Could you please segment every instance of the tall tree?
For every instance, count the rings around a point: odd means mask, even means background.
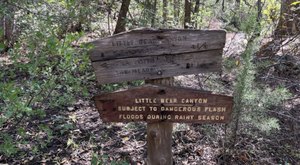
[[[199,11],[200,5],[200,0],[196,0],[194,10],[194,12],[196,15]]]
[[[163,25],[165,26],[167,22],[168,8],[167,10],[168,6],[168,0],[163,0]]]
[[[198,15],[200,6],[200,0],[196,0],[194,9],[194,13],[195,19]],[[195,21],[194,27],[197,28],[198,26],[197,21]]]
[[[152,3],[151,17],[151,27],[155,27],[156,14],[157,10],[157,0],[154,0],[153,5]]]
[[[126,17],[129,9],[130,1],[131,0],[123,0],[122,3],[121,8],[119,13],[117,22],[116,27],[114,33],[115,34],[122,32],[126,30],[125,28],[126,22]]]
[[[173,3],[174,10],[173,8],[174,12],[174,17],[175,25],[178,25],[179,21],[179,12],[180,14],[179,5],[179,0],[173,0],[174,5]]]
[[[298,2],[298,0],[281,0],[281,8],[279,20],[278,24],[274,32],[273,40],[269,42],[262,46],[257,54],[257,56],[272,56],[278,52],[280,50],[281,44],[284,41],[286,37],[292,36],[300,33],[300,9],[296,10],[294,9],[299,8],[299,4],[293,5],[291,5],[295,2]]]
[[[294,35],[300,32],[300,9],[296,10],[295,9],[299,8],[300,5],[299,4],[291,5],[294,3],[298,1],[299,0],[281,0],[281,11],[279,22],[276,28],[274,38],[276,39],[289,36],[290,35]]]
[[[262,17],[262,9],[263,5],[262,7],[262,1],[261,0],[257,0],[257,19],[256,19],[259,24]]]
[[[185,8],[184,23],[184,28],[186,29],[190,27],[191,19],[191,1],[189,0],[185,0]]]
[[[240,8],[241,0],[235,0],[235,7],[234,12],[235,12],[230,23],[230,24],[234,26],[235,28],[240,29]]]
[[[4,13],[0,13],[3,16],[0,16],[0,34],[0,46],[2,47],[0,51],[6,51],[10,48],[14,46],[13,45],[16,39],[16,33],[15,14],[15,7],[10,4],[9,3],[9,2],[5,0],[6,1],[0,2],[1,6],[2,9],[3,7]]]

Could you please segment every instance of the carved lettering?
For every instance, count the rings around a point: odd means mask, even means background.
[[[150,120],[171,120],[171,115],[157,115],[149,114],[148,116],[147,114],[147,119]]]
[[[226,107],[205,107],[204,110],[206,112],[226,112]]]
[[[144,118],[142,114],[138,115],[128,114],[120,114],[119,117],[119,119],[130,120],[143,120]]]
[[[171,122],[203,123],[228,123],[231,117],[231,112],[233,101],[233,97],[212,94],[207,92],[200,92],[188,89],[177,87],[171,87],[152,85],[149,84],[142,87],[138,87],[123,91],[104,94],[96,98],[96,105],[102,108],[99,110],[104,122],[110,121],[115,122],[131,122],[135,121],[154,122],[164,121]]]
[[[140,59],[135,63],[138,64],[148,64],[155,63],[156,62],[155,58],[150,58],[146,59]]]
[[[149,107],[150,111],[157,111],[157,107],[153,107],[151,106]]]
[[[154,99],[148,98],[135,98],[135,103],[152,103],[150,104],[155,103],[157,103],[157,99],[155,97]]]
[[[138,45],[156,45],[160,43],[158,40],[154,39],[140,39],[138,43],[140,44]]]
[[[207,98],[190,98],[188,99],[181,99],[181,103],[195,104],[198,103],[207,103]]]
[[[118,106],[117,110],[118,108],[118,111],[145,111],[146,109],[146,107],[144,106]]]
[[[170,107],[172,106],[168,107],[170,106],[163,107],[165,106],[161,107],[161,111],[174,112],[172,111],[177,112],[177,111],[180,112],[201,112],[201,107],[172,107],[174,106]]]
[[[154,38],[150,38],[134,40],[115,40],[111,41],[111,45],[114,47],[125,47],[129,48],[135,46],[155,45],[166,44],[170,44],[178,42],[183,42],[188,41],[188,37],[187,36],[179,35],[178,36],[174,36],[166,38],[162,40],[161,40]],[[196,45],[198,45],[197,43]]]
[[[134,45],[134,41],[132,40],[118,40],[116,41],[112,41],[112,46],[115,47],[120,47],[121,46],[126,47],[133,46]]]
[[[162,103],[177,103],[177,98],[161,98],[160,101]]]
[[[150,73],[155,72],[156,68],[136,68],[138,69],[124,70],[120,71],[119,74],[124,74],[122,75],[127,74],[127,75],[130,74],[139,74]]]
[[[168,44],[173,43],[179,42],[186,41],[188,40],[187,36],[172,36],[174,37],[167,38],[166,41]]]
[[[145,117],[141,114],[119,114],[118,118],[122,120],[167,120],[165,121],[172,120],[178,120],[178,121],[182,120],[189,121],[187,120],[194,121],[192,120],[210,121],[220,121],[225,120],[225,116],[221,115],[198,115],[196,119],[195,116],[196,115],[182,115],[178,114],[174,115],[166,114],[167,115],[161,114],[149,114],[146,116]]]
[[[222,114],[222,116],[218,115],[211,115],[213,116],[207,115],[198,115],[198,120],[210,120],[214,121],[219,120],[225,120],[225,118]]]
[[[192,45],[192,48],[195,49],[201,50],[202,49],[207,49],[207,43],[205,42],[203,43],[197,43]]]
[[[173,119],[178,120],[193,120],[194,119],[194,115],[175,115],[175,118]]]

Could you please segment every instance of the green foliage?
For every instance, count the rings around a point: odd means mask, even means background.
[[[193,23],[195,28],[203,29],[208,27],[212,18],[214,15],[214,8],[212,8],[215,2],[213,1],[206,1],[205,4],[201,5],[200,5],[198,14],[193,12],[193,13],[191,22]]]
[[[114,165],[128,165],[130,164],[125,161],[109,161],[108,155],[107,157],[106,155],[100,156],[98,155],[94,153],[93,155],[92,153],[91,165],[103,165],[107,164]]]
[[[283,100],[287,99],[291,96],[289,92],[284,88],[277,88],[273,90],[269,88],[265,87],[261,88],[254,88],[246,93],[245,93],[243,101],[244,107],[245,105],[245,110],[242,116],[243,120],[251,124],[262,131],[268,133],[273,129],[279,129],[278,119],[269,117],[268,113],[267,113],[269,108],[270,110],[273,106],[277,106],[281,104]]]
[[[296,1],[292,3],[290,4],[292,5],[296,5],[300,4],[300,1]]]
[[[135,80],[137,81],[133,81],[125,83],[118,83],[106,84],[101,86],[101,90],[102,90],[106,92],[110,92],[118,90],[122,88],[128,88],[128,85],[135,87],[136,86],[140,86],[144,84],[144,81],[142,80]]]
[[[275,0],[267,0],[266,2],[266,6],[262,12],[265,17],[265,22],[268,23],[275,23],[275,21],[279,19],[280,11],[280,2],[279,2]]]
[[[248,13],[243,13],[243,15],[247,16],[247,19],[240,18],[239,23],[240,21],[240,30],[244,32],[249,35],[251,35],[251,33],[256,32],[260,32],[261,30],[257,28],[261,28],[258,26],[257,17],[257,11],[252,9],[253,10],[249,10]],[[242,9],[241,9],[242,11],[244,10]]]
[[[1,78],[0,85],[0,128],[3,129],[8,126],[19,135],[17,142],[15,137],[3,136],[4,142],[0,147],[0,153],[10,156],[18,151],[17,143],[26,139],[25,130],[21,131],[14,130],[24,119],[37,118],[42,118],[46,116],[48,110],[73,104],[77,96],[87,97],[89,95],[86,88],[82,84],[88,81],[85,77],[90,66],[90,62],[87,53],[88,47],[78,44],[77,41],[84,33],[66,33],[61,40],[61,33],[64,22],[57,22],[57,18],[47,14],[46,20],[44,14],[31,14],[37,12],[43,13],[44,9],[43,4],[28,4],[24,1],[24,6],[29,8],[33,12],[22,15],[17,19],[23,19],[22,26],[26,27],[19,36],[19,41],[9,53],[10,58],[13,63],[8,71],[0,74]],[[37,126],[42,136],[38,136],[34,139],[37,144],[33,150],[36,151],[45,147],[52,141],[53,135],[53,129],[43,124]],[[60,7],[70,8],[77,1],[59,1],[62,3]],[[62,124],[62,133],[72,128],[68,124]],[[7,66],[3,65],[1,69],[6,69]],[[76,49],[75,45],[79,45],[81,47]],[[30,8],[31,5],[37,8]],[[53,1],[49,2],[52,6]]]
[[[279,129],[279,125],[276,119],[269,116],[268,113],[269,109],[281,103],[286,99],[290,97],[289,92],[284,88],[272,89],[262,85],[258,85],[258,84],[255,80],[256,65],[253,64],[253,56],[257,51],[259,47],[259,39],[256,34],[260,32],[259,29],[260,24],[257,22],[251,26],[243,25],[242,23],[241,27],[248,27],[243,29],[250,35],[247,46],[245,50],[241,56],[242,62],[239,68],[238,67],[239,72],[237,77],[237,81],[235,85],[234,94],[234,104],[233,121],[231,125],[233,135],[233,139],[236,139],[237,132],[241,123],[250,125],[264,132],[268,133],[274,129]],[[253,18],[249,17],[250,21],[245,21],[245,24],[249,24]],[[250,133],[253,134],[253,132]]]
[[[0,19],[4,15],[14,19],[16,30],[14,35],[18,38],[12,49],[8,51],[10,65],[0,64],[0,150],[0,156],[15,158],[21,155],[20,150],[26,151],[29,147],[31,156],[35,156],[53,142],[56,136],[67,136],[65,143],[68,148],[73,149],[79,147],[79,143],[75,137],[67,135],[75,128],[76,116],[70,116],[66,117],[58,113],[76,101],[77,97],[88,98],[87,82],[91,80],[95,81],[90,66],[90,61],[87,53],[88,47],[77,42],[87,32],[94,32],[100,29],[100,34],[109,34],[116,20],[121,1],[77,0],[46,0],[42,1],[18,0],[0,1]],[[224,60],[225,68],[229,70],[238,70],[238,75],[234,93],[234,124],[240,125],[244,124],[252,128],[257,128],[265,133],[280,128],[277,119],[271,117],[268,112],[291,96],[283,87],[273,88],[260,84],[254,80],[257,68],[263,69],[271,63],[265,63],[253,64],[253,55],[257,50],[259,45],[258,38],[252,38],[255,33],[266,32],[271,33],[270,26],[274,26],[279,17],[280,5],[278,0],[264,0],[263,11],[263,17],[261,22],[257,22],[257,13],[256,0],[242,1],[238,9],[234,1],[224,1],[224,11],[220,1],[210,0],[201,2],[199,12],[194,13],[192,8],[191,25],[197,29],[204,29],[211,25],[216,17],[223,21],[233,31],[245,32],[250,39],[246,50],[241,56],[241,61],[228,58]],[[179,1],[179,18],[175,20],[173,2],[169,1],[167,8],[163,9],[161,1],[157,1],[157,11],[153,14],[153,7],[145,2],[154,2],[151,0],[131,1],[130,10],[126,19],[129,29],[139,27],[151,27],[151,19],[155,16],[155,27],[166,28],[182,28],[184,14],[183,1]],[[207,86],[218,92],[232,92],[228,86],[223,86],[218,74],[211,74],[210,79],[206,81]],[[140,80],[125,83],[101,85],[101,90],[108,92],[130,87],[141,85],[145,82]],[[93,154],[91,164],[127,164],[129,163],[111,161],[109,156]],[[8,43],[4,36],[4,28],[0,26],[0,52],[6,49]],[[162,25],[162,15],[164,10],[168,11],[168,22]],[[203,127],[209,134],[213,134],[217,130],[212,126]],[[299,0],[289,5],[295,6],[292,10],[298,10]],[[125,129],[136,129],[136,125],[128,124]],[[109,133],[102,133],[101,137],[108,139]],[[232,20],[239,22],[237,27],[232,26]],[[196,1],[192,1],[193,7]]]
[[[236,59],[228,57],[229,58],[225,58],[223,61],[223,65],[225,69],[229,71],[238,67],[239,63],[240,62]]]
[[[17,148],[13,141],[11,136],[7,134],[2,134],[0,137],[3,141],[4,142],[0,144],[0,153],[2,153],[8,156],[9,156],[13,155],[17,153]]]

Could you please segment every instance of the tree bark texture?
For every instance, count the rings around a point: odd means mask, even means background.
[[[240,12],[241,14],[240,10],[240,6],[241,2],[240,0],[235,0],[235,10],[234,10],[235,12],[230,23],[230,24],[234,26],[235,28],[240,29]]]
[[[157,0],[154,0],[153,5],[152,3],[151,17],[151,27],[155,28],[153,27],[155,27],[156,19],[157,5]]]
[[[126,31],[125,27],[126,23],[126,16],[128,12],[129,8],[130,0],[123,0],[122,3],[121,8],[119,13],[117,22],[116,27],[114,33],[115,34],[125,31]]]
[[[194,27],[197,28],[198,26],[197,21],[196,21],[198,16],[200,5],[200,0],[196,0],[194,10],[194,14],[195,20]]]
[[[262,17],[262,1],[261,0],[257,0],[257,19],[256,19],[259,24]]]
[[[173,7],[174,13],[174,20],[176,25],[178,25],[179,21],[179,12],[180,14],[179,5],[179,0],[173,0],[174,5],[173,3],[173,5],[174,9]]]
[[[273,56],[280,50],[282,42],[284,41],[286,37],[292,36],[296,35],[300,33],[300,10],[297,10],[293,11],[292,8],[296,8],[299,7],[299,3],[298,5],[291,5],[292,3],[298,1],[296,0],[281,0],[281,11],[279,21],[274,33],[273,40],[269,42],[262,46],[257,54],[257,56],[262,56],[269,57]]]
[[[187,29],[190,27],[191,19],[191,1],[189,0],[185,0],[185,9],[184,24],[184,28]]]
[[[195,5],[194,12],[196,15],[199,11],[200,5],[200,0],[196,0]]]
[[[1,51],[6,51],[10,48],[12,48],[14,43],[16,40],[16,36],[17,36],[16,32],[15,15],[14,11],[15,11],[14,7],[8,5],[7,1],[3,1],[5,2],[1,2],[0,5],[3,5],[6,10],[7,10],[5,14],[4,15],[0,17],[0,27],[2,35],[1,33],[0,36],[0,43],[3,43],[4,49]]]
[[[299,3],[298,5],[290,5],[294,2],[299,1],[297,0],[281,0],[281,10],[279,22],[275,30],[274,38],[277,39],[281,39],[279,38],[285,37],[299,33],[300,29],[300,10],[296,10],[294,11],[293,12],[292,7],[295,8],[299,7]]]
[[[160,122],[156,123],[151,123],[147,124],[147,148],[148,146],[147,153],[147,165],[173,165],[172,154],[172,132],[173,124],[168,122]],[[169,86],[174,86],[174,78],[172,77],[170,78],[166,78],[150,80],[146,81],[146,83],[155,84],[157,84]]]
[[[168,0],[163,0],[163,26],[166,26],[167,21],[168,9]]]

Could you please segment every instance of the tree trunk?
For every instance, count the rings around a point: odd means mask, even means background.
[[[200,6],[200,0],[196,0],[195,5],[194,12],[195,20],[194,27],[197,28],[198,27],[197,20],[198,15]]]
[[[174,3],[174,7],[173,5],[174,9],[174,17],[175,25],[178,25],[179,23],[179,11],[180,13],[179,6],[179,0],[175,0],[173,1]]]
[[[143,9],[141,15],[142,13],[142,21],[141,19],[142,26],[148,26],[148,24],[152,22],[149,21],[151,21],[152,15],[152,5],[150,0],[144,0],[146,1],[142,2],[143,6]]]
[[[195,4],[194,13],[197,14],[198,14],[200,6],[200,0],[196,0]]]
[[[0,20],[0,34],[1,32],[0,37],[0,53],[3,53],[1,52],[6,50],[4,49],[8,49],[6,47],[5,35],[4,26],[5,25],[4,20],[5,20],[3,15],[2,17],[1,15]]]
[[[167,10],[168,6],[168,0],[163,0],[163,26],[166,26],[167,22],[168,8]]]
[[[232,25],[239,30],[240,28],[240,5],[241,1],[240,0],[236,0],[235,3],[235,8],[234,10],[235,12],[231,20],[230,25]]]
[[[191,1],[189,0],[185,0],[185,9],[184,24],[184,28],[187,29],[190,27],[191,19]]]
[[[262,17],[262,1],[261,0],[257,0],[257,19],[256,19],[259,24]]]
[[[299,28],[300,20],[300,10],[296,10],[294,11],[293,12],[292,7],[296,8],[299,7],[299,3],[298,5],[290,5],[294,2],[299,1],[297,0],[281,0],[281,10],[279,22],[275,30],[274,39],[279,39],[283,37],[287,37],[291,35],[295,35],[295,34],[299,33],[300,27]]]
[[[280,50],[281,44],[285,39],[287,37],[299,34],[300,30],[300,10],[296,10],[294,11],[293,12],[292,7],[296,8],[299,7],[299,3],[298,5],[291,5],[292,3],[298,1],[296,0],[282,0],[281,3],[281,11],[280,15],[279,22],[274,32],[273,40],[269,42],[262,46],[257,54],[257,56],[271,57],[273,56]]]
[[[131,0],[123,0],[122,3],[121,8],[119,13],[117,22],[116,27],[114,33],[115,34],[122,32],[126,30],[125,28],[126,22],[126,16],[128,12],[130,1]]]
[[[156,16],[157,8],[157,0],[154,0],[154,4],[153,2],[151,13],[152,11],[151,16],[151,27],[153,27],[154,29],[155,25]]]
[[[262,2],[261,0],[257,0],[257,16],[256,20],[257,24],[255,32],[254,32],[256,36],[260,36],[261,23],[262,13]]]
[[[6,7],[8,12],[6,13],[1,17],[0,18],[0,27],[2,34],[0,34],[0,43],[3,43],[3,47],[1,51],[5,51],[4,52],[8,51],[9,48],[12,48],[14,43],[16,39],[16,30],[14,12],[14,7],[8,5],[6,0],[5,2],[1,2],[0,4],[4,6],[5,9]]]

